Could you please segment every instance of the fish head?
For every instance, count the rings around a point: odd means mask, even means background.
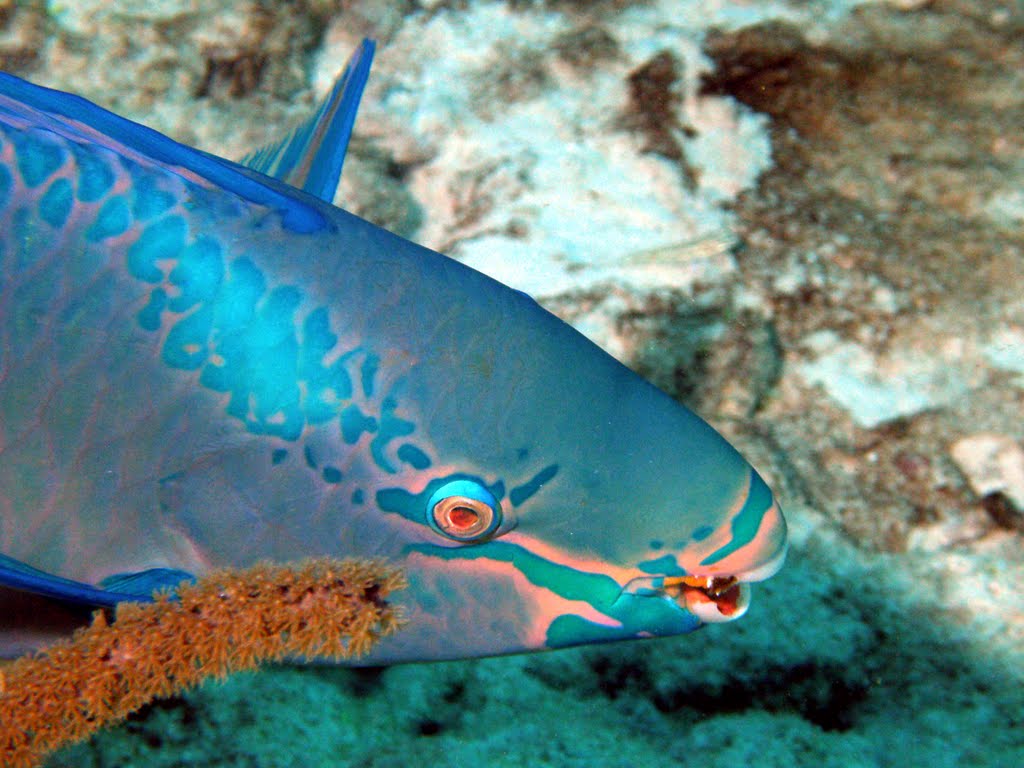
[[[770,577],[783,565],[787,525],[766,483],[728,442],[698,416],[632,372],[579,333],[532,302],[506,290],[507,313],[497,326],[479,317],[471,340],[432,350],[445,364],[431,373],[427,362],[406,382],[408,395],[423,387],[418,400],[432,399],[432,409],[419,415],[423,453],[432,457],[430,467],[375,494],[379,509],[407,523],[399,561],[408,574],[405,627],[370,655],[370,661],[481,656],[686,633],[706,623],[730,621],[744,614],[750,601],[750,583]]]

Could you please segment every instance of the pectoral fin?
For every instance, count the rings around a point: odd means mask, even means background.
[[[194,580],[187,572],[171,569],[157,568],[135,573],[121,574],[109,577],[99,586],[68,579],[42,571],[0,553],[0,586],[62,601],[98,607],[112,607],[124,601],[145,602],[151,601],[154,592],[163,589],[172,589],[185,580]]]

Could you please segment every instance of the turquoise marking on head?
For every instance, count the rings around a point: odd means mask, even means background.
[[[658,558],[639,562],[637,566],[640,571],[650,574],[657,574],[667,576],[683,576],[687,575],[687,571],[679,565],[674,555],[667,554]]]
[[[170,369],[198,373],[199,386],[230,394],[225,412],[251,433],[294,442],[312,425],[336,430],[345,444],[356,445],[366,433],[372,435],[366,446],[375,465],[387,475],[410,469],[422,472],[433,464],[428,450],[416,441],[405,441],[392,452],[393,443],[416,432],[416,424],[402,414],[402,380],[391,381],[384,390],[378,383],[381,356],[362,345],[339,350],[340,338],[332,326],[332,314],[326,306],[306,307],[306,292],[297,285],[271,284],[253,256],[244,255],[228,258],[220,241],[209,234],[195,234],[183,215],[176,213],[153,181],[142,182],[146,175],[133,171],[133,179],[142,186],[143,194],[136,193],[134,205],[144,216],[164,208],[165,213],[143,225],[126,252],[129,274],[150,286],[147,304],[136,316],[141,329],[166,333],[159,357]],[[129,215],[119,195],[114,216],[111,200],[103,203],[89,232],[95,237],[115,235]],[[328,485],[341,484],[344,474],[338,467],[319,467],[306,445],[306,466]],[[286,454],[276,454],[272,466],[284,465]],[[193,205],[202,191],[189,187]]]
[[[361,370],[361,380],[364,393],[368,396],[372,396],[374,388],[374,381],[380,362],[380,358],[376,355],[372,353],[368,353],[363,363]]]
[[[398,470],[388,458],[385,451],[389,443],[397,438],[412,434],[416,426],[411,422],[398,416],[396,412],[398,405],[397,401],[389,395],[383,401],[377,433],[370,444],[371,453],[377,465],[389,473],[394,473]]]
[[[691,538],[695,541],[702,541],[709,537],[715,531],[711,526],[703,525],[694,530]]]
[[[722,560],[753,541],[757,534],[765,515],[773,504],[773,494],[758,474],[752,473],[748,498],[740,511],[731,521],[732,538],[729,543],[712,553],[701,561],[701,565],[712,565]]]
[[[213,326],[213,311],[211,307],[205,306],[179,320],[170,328],[162,350],[162,358],[170,367],[185,370],[198,370],[207,359],[206,341]],[[173,298],[163,306],[168,310],[172,309]],[[155,293],[162,289],[154,289]]]
[[[543,485],[553,479],[557,474],[558,470],[558,466],[554,464],[546,467],[539,472],[525,484],[514,488],[510,492],[510,500],[513,506],[517,507],[527,501],[543,487]]]
[[[553,562],[520,546],[493,540],[463,548],[452,548],[427,545],[413,545],[410,549],[448,562],[485,560],[495,562],[512,564],[531,583],[541,587],[566,600],[586,603],[600,611],[609,611],[621,595],[621,587],[615,580],[604,574],[589,572]],[[470,488],[475,485],[464,480],[451,483],[466,483]],[[466,489],[461,487],[460,492],[465,493]]]
[[[372,433],[377,431],[377,421],[372,417],[364,415],[357,405],[349,405],[340,414],[342,435],[344,441],[349,444],[355,444],[364,432]]]
[[[317,469],[317,464],[311,447],[307,445],[304,448],[303,452],[305,461],[307,466],[312,469]]]
[[[579,614],[567,612],[552,618],[545,634],[544,647],[557,648],[589,643],[613,641],[648,636],[667,636],[691,631],[700,625],[700,620],[692,614],[682,610],[673,602],[660,596],[641,597],[622,593],[622,586],[614,579],[604,574],[591,572],[552,562],[522,547],[498,541],[489,541],[472,547],[456,549],[420,545],[412,548],[437,560],[450,562],[489,562],[513,565],[538,592],[547,592],[564,600],[567,604],[587,605],[594,613],[607,617],[607,623],[598,623]],[[434,600],[435,612],[441,606]]]
[[[327,308],[320,307],[312,311],[304,320],[302,336],[304,341],[300,351],[298,375],[306,384],[307,391],[305,409],[307,421],[312,424],[324,423],[338,417],[338,403],[351,398],[353,391],[351,380],[341,361],[329,367],[324,367],[321,362],[338,343],[338,337],[331,330]],[[343,431],[346,425],[345,412],[341,416]]]
[[[139,312],[137,316],[137,320],[139,324],[144,330],[151,331],[158,331],[161,326],[161,320],[162,314],[167,305],[168,298],[166,291],[162,288],[155,288],[150,293],[148,302]]]
[[[201,236],[195,242],[180,250],[180,257],[177,264],[171,271],[169,276],[170,282],[178,287],[180,293],[168,303],[167,308],[173,312],[183,312],[198,304],[211,302],[216,296],[224,277],[224,263],[221,246],[213,237]]]
[[[411,443],[406,443],[398,447],[396,454],[399,460],[412,467],[417,470],[423,470],[428,469],[432,464],[428,455]]]

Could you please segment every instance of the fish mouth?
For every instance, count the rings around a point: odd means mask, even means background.
[[[623,588],[622,594],[638,597],[663,599],[672,603],[678,608],[695,616],[705,623],[720,623],[735,620],[745,613],[750,603],[750,585],[734,576],[648,576],[631,579]]]
[[[672,576],[646,576],[632,579],[623,588],[622,593],[640,597],[654,597],[669,601],[682,610],[694,615],[704,623],[722,623],[732,621],[744,615],[751,603],[751,583],[765,580],[775,574],[785,561],[786,551],[784,546],[778,554],[755,567],[737,575],[723,574]]]
[[[749,585],[733,576],[688,577],[665,577],[661,588],[664,596],[695,615],[705,623],[720,623],[734,620],[742,616],[750,605],[751,590]]]

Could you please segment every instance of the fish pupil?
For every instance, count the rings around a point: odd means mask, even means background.
[[[468,507],[461,506],[452,508],[448,516],[451,523],[454,527],[465,530],[474,527],[479,521],[479,514],[474,510]]]

